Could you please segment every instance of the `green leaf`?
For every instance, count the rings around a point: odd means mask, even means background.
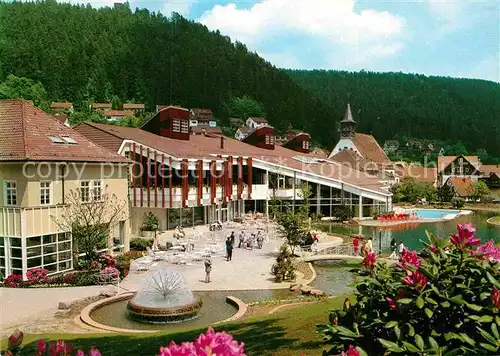
[[[444,334],[446,342],[447,341],[454,339],[457,339],[461,341],[463,341],[463,338],[458,334],[451,332],[449,332]]]
[[[405,351],[396,344],[396,343],[380,338],[378,338],[378,340],[382,345],[384,347],[388,350],[394,352],[398,352],[400,353]]]
[[[429,337],[429,343],[433,351],[439,351],[439,345],[435,339],[431,337]]]
[[[479,305],[467,303],[468,304],[466,304],[468,308],[474,311],[481,311],[483,307],[479,306]]]
[[[421,309],[424,305],[425,303],[422,297],[420,296],[419,296],[416,301],[416,306]]]
[[[412,299],[408,298],[401,298],[403,299],[398,299],[397,302],[403,304],[408,304],[412,302]]]
[[[415,337],[415,341],[418,348],[423,351],[424,349],[424,342],[422,338],[419,334],[416,334]]]
[[[401,336],[401,331],[400,329],[397,325],[393,328],[395,329],[393,329],[397,339],[400,340]]]
[[[494,344],[498,343],[497,342],[493,336],[484,330],[480,328],[478,328],[478,329],[483,337],[491,343]]]
[[[475,346],[475,344],[476,342],[465,333],[460,333],[460,335],[464,341],[471,345],[471,346]]]
[[[485,349],[492,352],[496,352],[498,351],[498,347],[496,348],[493,346],[489,344],[484,343],[480,343],[480,346]]]
[[[356,338],[359,336],[355,334],[355,333],[350,330],[346,328],[341,326],[337,326],[338,332],[339,334],[352,338]]]
[[[385,327],[388,328],[392,328],[396,326],[397,324],[398,326],[398,322],[396,321],[391,321],[387,323],[386,323]]]
[[[356,349],[359,353],[359,356],[368,356],[368,355],[361,347],[357,346]]]
[[[406,349],[407,350],[411,352],[418,353],[419,351],[419,349],[412,344],[408,342],[404,341],[402,341],[402,342]]]
[[[415,330],[413,326],[411,324],[407,323],[405,324],[408,328],[408,335],[410,336],[414,336],[415,334]]]
[[[437,305],[437,302],[433,299],[429,297],[426,297],[425,300],[427,302],[434,305]]]
[[[489,293],[484,292],[480,294],[480,299],[483,300],[488,299],[490,297],[490,293]]]
[[[488,323],[493,321],[493,317],[489,315],[483,315],[485,316],[481,316],[477,321],[480,323]]]
[[[500,335],[497,327],[496,324],[492,323],[491,326],[491,330],[494,336],[498,339],[500,339]]]
[[[478,321],[480,317],[476,315],[469,315],[468,318],[472,320]]]
[[[462,295],[457,295],[450,298],[450,301],[456,304],[463,305],[463,304],[467,304],[467,302],[463,300],[463,299]]]
[[[488,279],[492,284],[498,288],[500,288],[500,283],[488,272],[486,272],[486,275]]]
[[[433,311],[428,308],[425,308],[424,311],[427,316],[429,319],[432,318],[433,314]]]
[[[447,301],[445,301],[440,304],[440,305],[445,308],[446,308],[450,307],[450,303]]]

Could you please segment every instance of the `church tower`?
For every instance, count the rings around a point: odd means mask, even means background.
[[[348,103],[345,115],[344,114],[344,119],[340,121],[340,124],[341,138],[353,138],[355,137],[356,127],[356,123],[353,119],[350,104]]]

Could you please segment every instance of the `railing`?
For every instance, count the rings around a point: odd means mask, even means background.
[[[57,224],[57,220],[60,219],[65,209],[65,206],[40,206],[38,207],[15,208],[5,207],[0,207],[0,235],[4,236],[19,237],[23,236],[27,237],[62,232]]]
[[[346,255],[353,256],[355,255],[354,246],[351,244],[340,244],[340,245],[329,247],[319,251],[315,254],[322,255]]]

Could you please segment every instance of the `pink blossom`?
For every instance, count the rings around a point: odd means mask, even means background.
[[[366,268],[371,269],[372,269],[375,267],[376,259],[376,253],[373,251],[367,251],[366,255],[364,259],[363,264]]]
[[[467,246],[475,246],[480,243],[480,239],[475,237],[475,232],[476,230],[471,223],[466,224],[457,224],[458,234],[451,234],[451,243],[459,248],[463,248]]]
[[[23,341],[24,335],[20,330],[15,330],[13,334],[10,335],[8,339],[8,343],[9,349],[14,350],[20,347]]]
[[[76,356],[85,356],[85,353],[80,349],[79,349],[76,354]]]
[[[415,266],[417,268],[419,267],[421,263],[421,259],[418,257],[416,252],[414,251],[407,250],[406,246],[403,250],[401,257],[401,262],[396,265],[400,268],[405,269],[406,266],[409,265]]]
[[[500,309],[500,291],[494,286],[492,291],[492,295],[491,297],[493,305],[496,309]]]
[[[427,277],[418,271],[415,272],[407,271],[407,276],[401,281],[406,284],[415,288],[419,290],[423,290],[426,286],[427,282]]]
[[[341,356],[360,356],[360,354],[353,345],[349,345],[349,347],[347,351],[347,354],[346,352],[342,352]]]
[[[46,349],[46,342],[44,340],[40,339],[37,343],[37,350],[35,354],[35,356],[38,356],[45,355]]]
[[[386,297],[385,298],[386,300],[389,304],[389,308],[392,310],[396,310],[397,308],[397,306],[395,302],[392,298]]]
[[[92,345],[89,351],[89,356],[102,356],[99,350],[93,346]]]
[[[50,345],[49,350],[51,356],[55,356],[64,355],[70,354],[72,350],[72,347],[64,342],[63,340],[58,340],[56,344],[54,344]]]
[[[478,246],[476,253],[477,254],[481,254],[483,258],[493,261],[500,262],[500,246],[495,246],[494,241],[492,240],[488,240],[485,244]]]

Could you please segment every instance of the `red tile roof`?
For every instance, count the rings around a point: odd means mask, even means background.
[[[366,161],[371,161],[376,163],[380,163],[387,164],[391,162],[380,146],[372,135],[370,135],[359,133],[355,133],[355,138],[354,136],[353,141],[360,154],[361,154]]]
[[[447,181],[447,184],[451,185],[453,187],[456,194],[461,197],[468,197],[470,194],[472,188],[473,182],[471,178],[469,177],[464,178],[460,177],[449,177]]]
[[[197,158],[214,159],[216,155],[248,156],[272,164],[286,166],[292,169],[305,171],[321,176],[333,179],[341,180],[348,184],[358,185],[382,194],[389,194],[387,190],[381,189],[380,179],[369,174],[346,167],[336,162],[323,159],[309,164],[301,161],[296,157],[309,157],[309,159],[319,159],[315,155],[300,153],[276,145],[274,150],[263,149],[225,136],[224,148],[220,148],[220,138],[201,135],[191,135],[189,140],[177,140],[164,137],[136,128],[134,128],[87,122],[76,127],[81,133],[83,125],[95,128],[94,138],[100,132],[105,136],[131,140],[143,145],[150,147],[178,158]],[[102,144],[108,146],[103,139]],[[117,147],[113,142],[110,146]]]
[[[72,103],[70,102],[52,102],[50,107],[53,109],[68,109],[72,107]]]
[[[249,117],[249,119],[250,119],[257,123],[267,124],[268,122],[265,118],[261,117]]]
[[[123,109],[137,109],[135,110],[145,109],[145,104],[133,103],[127,103],[123,104]]]
[[[366,164],[365,160],[352,150],[347,149],[343,149],[330,158],[332,160],[337,162],[348,166],[358,170],[364,170],[363,168]]]
[[[110,109],[112,108],[112,104],[110,103],[93,103],[92,105],[91,103],[91,108],[94,109]]]
[[[52,116],[56,119],[57,119],[60,123],[65,124],[66,120],[68,119],[68,115],[64,114],[56,114]]]
[[[433,184],[435,184],[437,177],[437,168],[432,168],[413,165],[408,165],[410,166],[405,167],[402,173],[404,178],[413,178],[419,181],[424,181]]]
[[[480,170],[483,176],[488,176],[493,173],[495,173],[500,174],[500,165],[481,165]]]
[[[124,117],[127,116],[133,116],[133,112],[129,110],[106,110],[104,111],[104,115],[105,117],[120,116]]]
[[[247,134],[253,131],[254,129],[251,128],[246,126],[241,126],[243,127],[239,127],[237,131],[239,130],[242,134]]]
[[[468,156],[458,155],[456,156],[438,156],[437,165],[438,172],[442,171],[452,163],[457,157],[462,156],[474,166],[478,169],[480,164],[478,156]]]
[[[220,135],[223,133],[222,132],[221,128],[217,127],[205,126],[193,126],[190,128],[193,133],[197,134],[201,134],[204,132],[208,134],[213,134]]]
[[[129,162],[126,158],[95,144],[85,137],[74,130],[64,125],[52,116],[22,100],[0,100],[0,161],[23,161],[27,160],[42,161],[113,162]],[[64,137],[69,137],[75,140],[77,144],[61,143],[53,143],[49,136],[56,136],[60,139]]]

